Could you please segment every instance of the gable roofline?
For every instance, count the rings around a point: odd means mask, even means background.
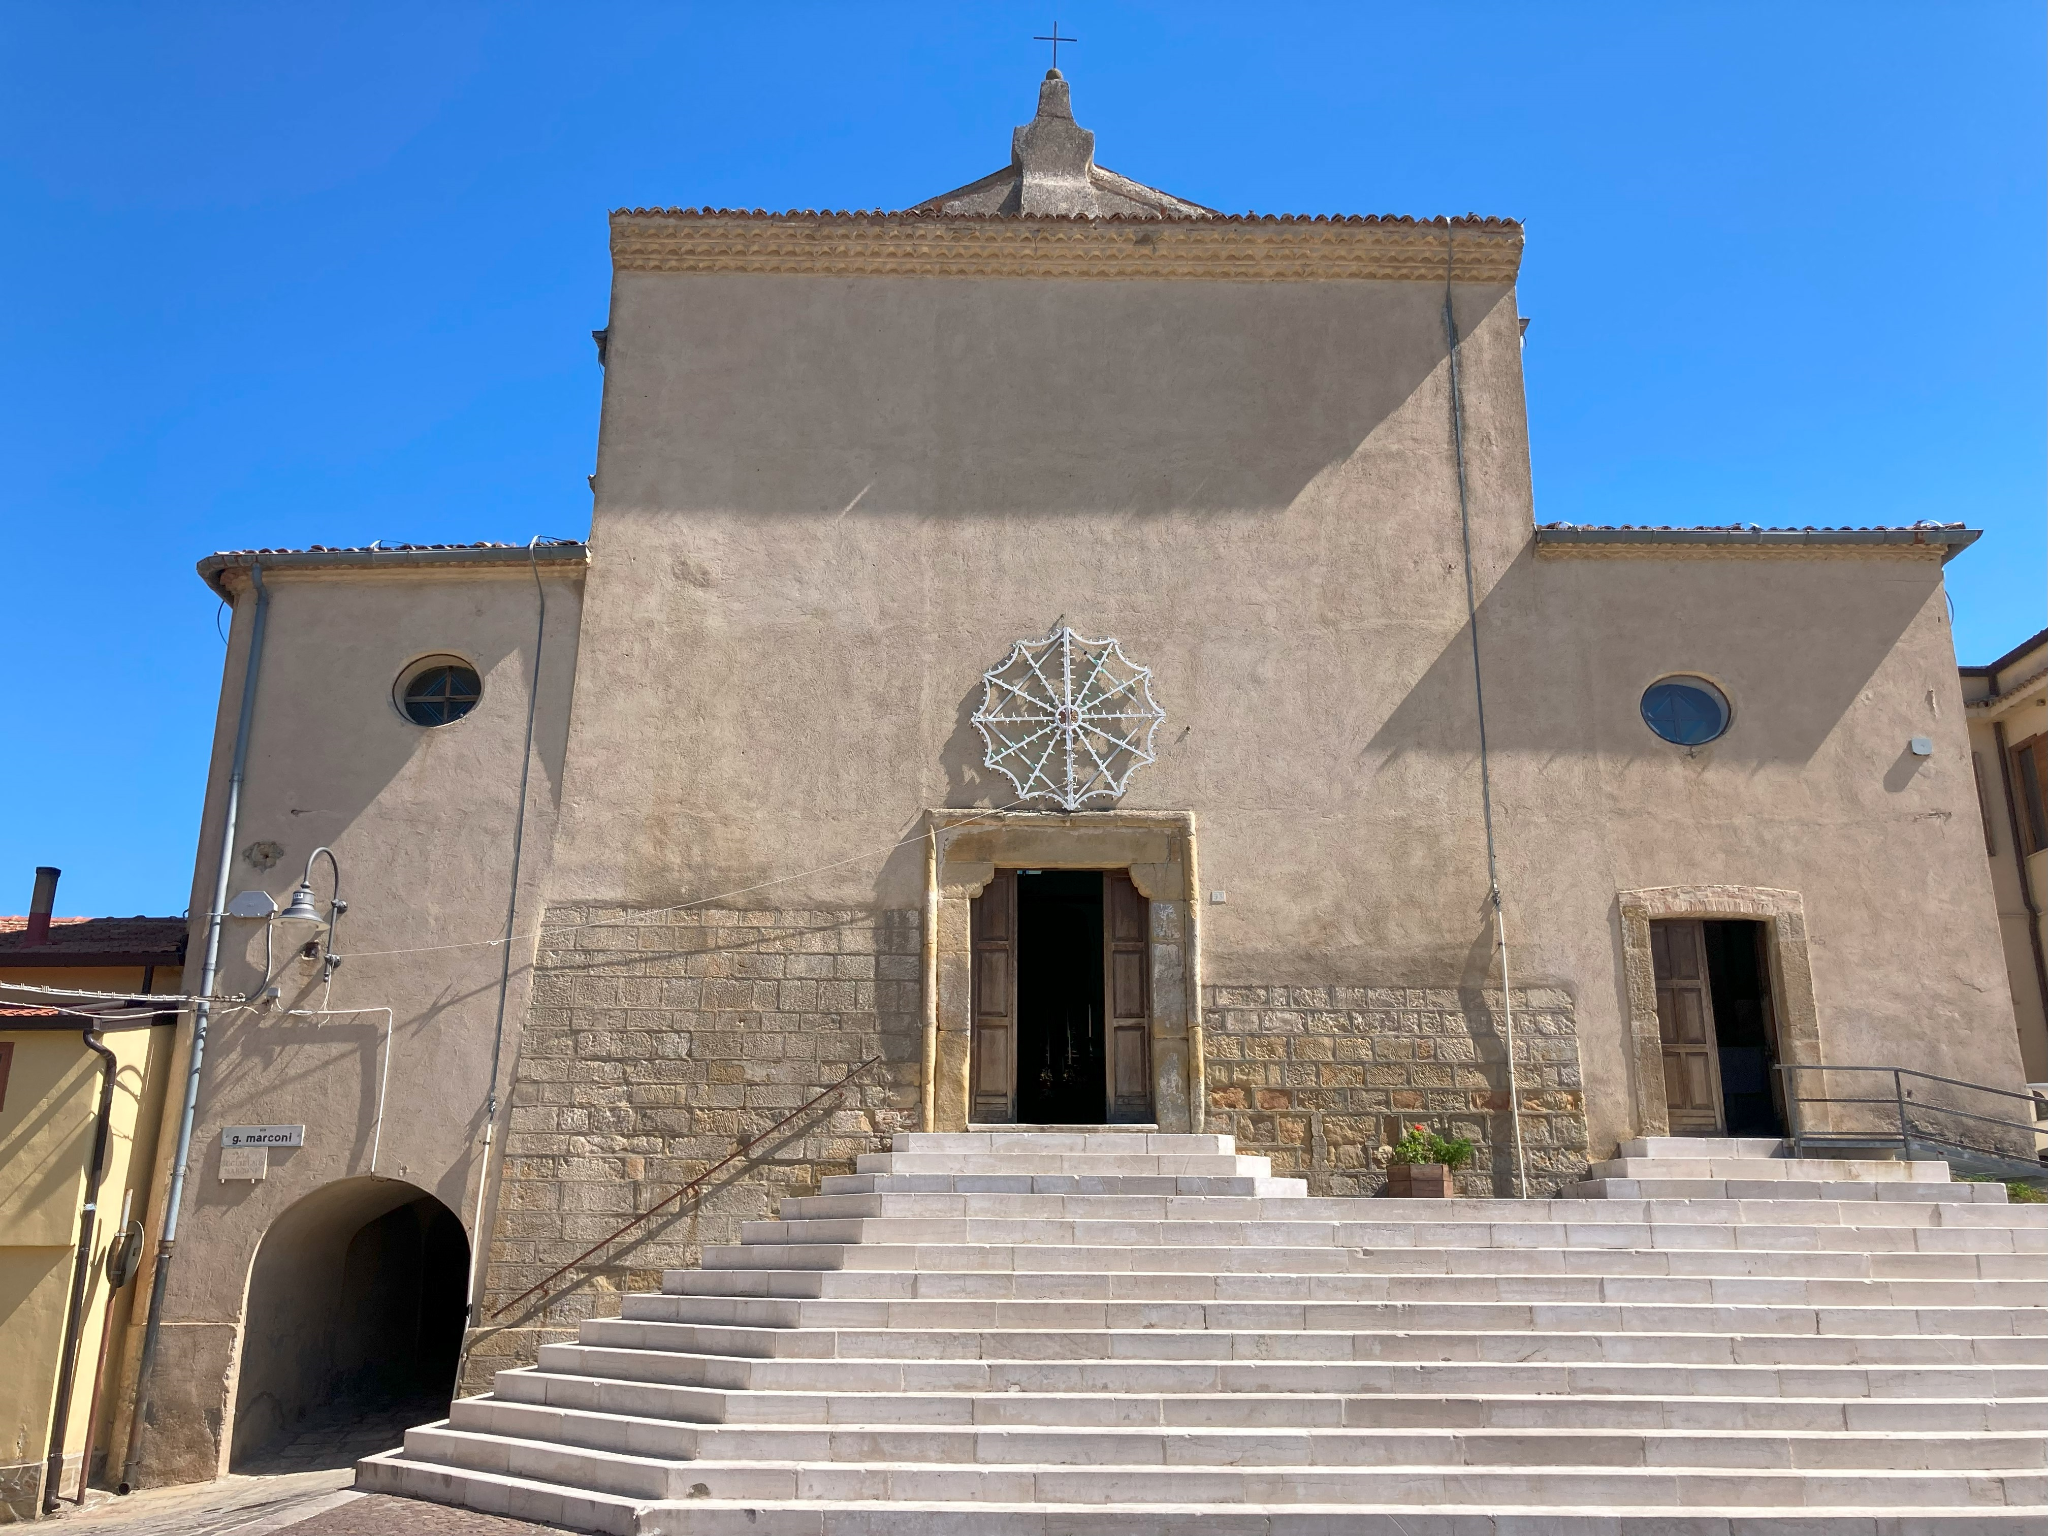
[[[1961,666],[1958,670],[1963,675],[1995,678],[2004,669],[2023,659],[2031,652],[2048,643],[2048,629],[2043,629],[2017,645],[2001,656],[1986,664]]]

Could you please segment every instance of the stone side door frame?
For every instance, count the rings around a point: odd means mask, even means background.
[[[924,955],[923,1124],[928,1131],[961,1131],[969,1128],[972,1027],[971,904],[999,868],[1125,869],[1149,903],[1150,1029],[1155,1119],[1163,1131],[1202,1130],[1206,1098],[1200,1016],[1200,941],[1195,816],[1189,811],[1106,811],[1081,813],[931,809],[926,814],[928,836]]]
[[[1766,926],[1769,969],[1780,1062],[1815,1066],[1821,1062],[1818,1023],[1803,898],[1798,891],[1730,885],[1671,886],[1622,891],[1617,898],[1628,1008],[1637,1136],[1669,1135],[1650,933],[1651,921],[1667,918],[1762,921]],[[1826,1106],[1821,1105],[1808,1118],[1810,1129],[1827,1129]]]

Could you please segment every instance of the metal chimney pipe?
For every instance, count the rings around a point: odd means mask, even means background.
[[[24,940],[24,946],[38,946],[47,944],[58,882],[61,876],[61,869],[48,866],[38,866],[35,873],[35,880]]]

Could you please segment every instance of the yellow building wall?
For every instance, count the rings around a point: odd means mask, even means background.
[[[0,1029],[0,1040],[14,1047],[0,1115],[0,1375],[0,1522],[34,1517],[39,1504],[101,1080],[101,1062],[75,1031]],[[163,1027],[107,1031],[102,1038],[117,1060],[107,1166],[101,1189],[71,1408],[64,1438],[65,1472],[59,1491],[75,1498],[87,1427],[95,1418],[95,1460],[108,1449],[128,1364],[126,1347],[110,1351],[95,1417],[94,1389],[108,1328],[125,1347],[139,1285],[130,1284],[115,1295],[111,1313],[103,1259],[119,1228],[124,1199],[132,1195],[131,1220],[142,1221],[154,1162],[175,1030]],[[81,990],[140,990],[141,970],[7,969],[0,979]],[[151,979],[155,992],[177,992],[181,973],[160,968]]]

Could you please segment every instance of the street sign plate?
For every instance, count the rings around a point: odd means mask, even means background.
[[[264,1147],[303,1147],[305,1127],[300,1125],[256,1126],[224,1127],[222,1133],[223,1148]]]

